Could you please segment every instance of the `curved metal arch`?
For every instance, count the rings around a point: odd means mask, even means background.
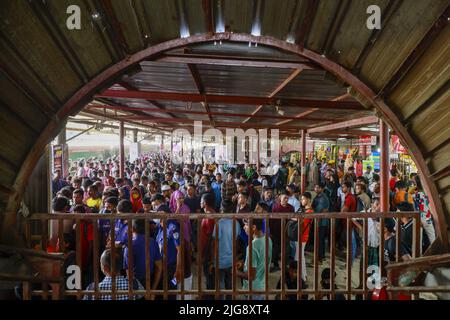
[[[43,131],[25,159],[15,180],[12,193],[9,198],[6,212],[15,212],[17,209],[28,179],[45,147],[58,133],[62,128],[63,120],[70,115],[78,113],[86,103],[92,99],[93,95],[106,87],[136,64],[166,51],[191,44],[215,41],[251,42],[272,47],[302,56],[321,66],[325,70],[333,74],[351,86],[374,106],[379,113],[380,117],[390,125],[408,149],[412,151],[412,156],[423,176],[423,184],[425,191],[431,199],[431,207],[436,226],[437,236],[441,239],[444,251],[448,251],[448,242],[447,225],[440,198],[435,184],[430,178],[429,170],[417,144],[397,116],[375,92],[350,72],[338,64],[317,53],[294,44],[288,43],[282,40],[265,36],[254,36],[247,34],[241,34],[230,32],[198,35],[166,41],[143,50],[132,55],[105,70],[76,92],[63,106]],[[2,226],[5,231],[5,227],[14,225],[15,214],[6,214]]]

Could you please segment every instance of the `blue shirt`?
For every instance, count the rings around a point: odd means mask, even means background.
[[[116,242],[120,242],[123,245],[127,245],[128,241],[128,235],[127,237],[128,228],[128,224],[127,224],[123,221],[121,219],[117,219],[119,220],[116,220],[115,227],[114,232],[115,230],[115,240]]]
[[[106,241],[109,235],[111,230],[111,226],[110,221],[109,219],[99,219],[98,223],[99,225],[99,229],[101,240],[101,245],[105,245],[106,243]],[[98,213],[103,214],[110,214],[110,212],[106,212],[106,209],[103,209]]]
[[[328,196],[323,192],[322,192],[316,196],[313,201],[312,206],[314,210],[315,213],[322,213],[323,210],[328,210],[330,206],[330,202]],[[329,224],[329,220],[327,219],[320,219],[319,224],[319,226],[328,226]]]
[[[221,202],[221,193],[222,183],[224,182],[218,183],[217,181],[213,181],[215,182],[212,182],[211,187],[214,193],[215,197],[216,205],[219,205]]]
[[[179,225],[176,221],[172,220],[167,220],[167,265],[175,264],[177,260],[177,249],[180,245],[180,229]],[[161,256],[165,255],[164,254],[164,236],[163,227],[159,223],[157,229],[158,231],[156,239],[159,246]]]
[[[233,241],[239,238],[240,229],[240,225],[236,220],[235,228],[235,232],[236,239],[233,240],[233,220],[231,219],[223,218],[218,220],[217,224],[214,226],[214,230],[211,237],[215,238],[216,232],[216,227],[218,227],[218,237],[219,265],[219,269],[231,268],[233,259],[233,254],[232,250],[233,246]]]
[[[140,279],[146,279],[146,263],[145,240],[145,235],[137,234],[133,236],[132,246],[133,268],[135,278]],[[157,242],[153,239],[151,237],[149,243],[150,265],[150,275],[153,275],[154,270],[155,262],[161,260],[161,256]],[[128,249],[127,246],[124,250],[124,260],[123,265],[124,269],[128,270]]]

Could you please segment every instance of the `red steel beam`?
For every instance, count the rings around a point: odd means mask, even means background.
[[[246,123],[244,124],[240,122],[216,122],[217,127],[242,128],[260,128],[288,130],[288,129],[297,130],[302,128],[306,129],[306,127],[300,126],[281,126],[260,124]],[[142,119],[143,122],[158,123],[185,123],[194,124],[194,121],[201,121],[199,120],[190,119],[184,118],[175,118],[177,119],[169,118],[161,118],[151,117],[153,118]],[[129,117],[119,116],[115,117],[111,116],[110,118],[120,121],[121,120],[127,120]],[[205,126],[208,121],[203,121],[202,125]]]
[[[153,92],[149,91],[135,91],[113,90],[108,89],[97,95],[94,97],[105,98],[140,99],[149,100],[165,100],[193,102],[204,102],[205,98],[210,103],[238,104],[247,105],[253,105],[270,104],[274,105],[278,102],[284,106],[295,106],[317,108],[322,108],[344,110],[362,110],[361,106],[358,102],[352,101],[336,101],[322,100],[300,99],[285,99],[262,97],[240,96],[210,95],[203,95],[196,93]]]
[[[305,175],[306,169],[306,130],[302,129],[304,130],[301,130],[301,191],[302,195],[306,190],[305,191],[306,185],[306,173]]]
[[[125,129],[124,128],[124,121],[120,121],[119,124],[119,129],[120,149],[120,164],[119,168],[120,172],[120,177],[123,179],[125,175],[124,168],[125,157],[124,146]]]
[[[379,119],[378,117],[374,116],[369,116],[367,117],[359,118],[328,125],[312,128],[307,130],[309,134],[310,133],[314,133],[319,132],[330,131],[338,129],[342,129],[346,128],[372,124],[378,123]]]
[[[297,121],[297,119],[301,119],[310,114],[314,112],[319,110],[319,108],[313,108],[309,110],[298,114],[295,116]],[[352,96],[348,93],[345,94],[340,96],[336,98],[332,99],[332,101],[343,101]],[[287,120],[279,122],[278,121],[277,125],[281,125],[292,121],[294,120]]]
[[[116,110],[127,111],[142,111],[156,113],[175,113],[182,114],[205,115],[223,116],[236,117],[246,117],[250,118],[271,119],[281,119],[298,120],[300,119],[296,116],[260,115],[250,114],[235,113],[219,112],[211,112],[204,111],[167,109],[151,108],[130,107],[124,106],[100,105],[90,105],[86,108],[95,108]],[[126,119],[135,120],[151,120],[154,115],[139,115],[137,116],[130,116]],[[302,120],[316,121],[320,121],[339,122],[339,120],[329,120],[322,117],[309,117],[307,118],[302,118]]]
[[[380,203],[382,212],[389,212],[389,171],[390,167],[389,162],[389,127],[383,120],[379,120],[380,126],[379,132],[380,134],[380,148],[381,152],[380,157],[380,168],[381,166],[380,175]]]

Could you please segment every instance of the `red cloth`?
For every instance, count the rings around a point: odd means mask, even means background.
[[[395,190],[395,185],[397,181],[398,181],[396,177],[391,177],[389,181],[389,186],[391,191],[394,192]]]
[[[274,236],[278,238],[282,237],[281,236],[281,219],[270,219],[269,222],[270,233]],[[284,207],[280,204],[279,200],[275,200],[277,201],[273,204],[272,212],[275,213],[291,213],[295,212],[295,210],[293,206],[289,204],[288,204]]]
[[[348,207],[350,209],[347,211],[352,212],[356,212],[357,208],[356,198],[355,197],[352,193],[348,193],[345,198],[344,206]]]
[[[82,266],[82,270],[86,270],[88,258],[88,254],[91,254],[88,252],[89,246],[89,242],[94,240],[93,239],[93,225],[92,223],[87,221],[81,220],[80,223],[81,245],[81,254]]]
[[[215,221],[214,219],[202,219],[201,226],[200,235],[200,239],[202,252],[202,256],[204,259],[207,252],[207,248],[212,234],[214,229]]]
[[[141,193],[139,188],[134,187],[131,191],[130,194],[130,200],[132,204],[132,209],[133,213],[135,213],[139,212],[139,210],[143,209],[142,198]],[[135,199],[132,195],[133,195],[133,191],[137,191],[139,195],[139,197]]]
[[[302,243],[307,243],[309,238],[310,227],[311,225],[312,219],[303,218],[303,228],[302,226],[303,233],[301,239]],[[309,209],[305,211],[305,214],[309,214],[314,212],[314,210],[310,209]]]
[[[362,162],[357,162],[355,168],[355,172],[357,176],[358,177],[363,175],[363,166]]]

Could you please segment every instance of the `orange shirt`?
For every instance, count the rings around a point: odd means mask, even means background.
[[[412,194],[410,194],[403,190],[399,190],[395,195],[394,199],[394,203],[396,206],[400,203],[405,201],[405,193],[407,193],[407,202],[412,203],[410,204],[414,205],[414,201],[411,195]]]

